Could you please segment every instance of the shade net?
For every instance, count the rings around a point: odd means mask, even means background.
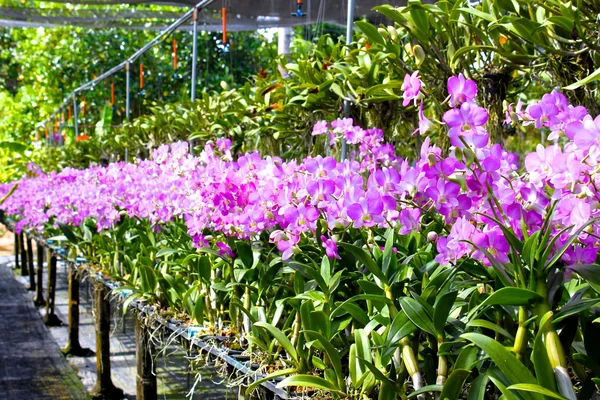
[[[75,26],[93,28],[120,28],[162,30],[182,15],[187,8],[182,8],[182,13],[142,10],[135,8],[128,10],[113,10],[97,7],[114,4],[128,4],[133,5],[152,4],[173,5],[187,7],[196,5],[199,0],[175,0],[171,1],[149,0],[68,0],[53,0],[53,2],[95,6],[95,8],[66,9],[46,8],[0,7],[0,27],[44,27]],[[347,0],[305,0],[299,9],[297,0],[218,0],[212,2],[205,11],[201,11],[198,18],[202,31],[222,31],[221,8],[227,8],[227,31],[248,31],[276,27],[287,27],[324,22],[340,25],[346,25]],[[372,10],[376,6],[384,4],[395,6],[406,6],[406,0],[355,0],[355,17],[365,17],[375,23],[386,22],[382,15]],[[191,20],[179,26],[179,30],[191,30]]]

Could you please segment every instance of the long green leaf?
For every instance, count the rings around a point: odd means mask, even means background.
[[[531,359],[533,363],[536,376],[539,384],[549,390],[556,391],[556,384],[552,366],[551,366],[546,347],[543,341],[543,332],[547,329],[543,326],[548,324],[551,317],[551,312],[548,312],[542,319],[541,325],[535,339],[531,356]]]
[[[298,362],[298,355],[296,349],[286,335],[277,328],[269,323],[260,321],[254,324],[254,326],[265,329],[275,338],[288,354],[294,361]]]
[[[378,31],[376,27],[369,23],[364,21],[356,21],[355,24],[367,37],[372,45],[378,44],[385,48],[385,41],[381,35]]]
[[[447,380],[443,387],[442,391],[440,395],[440,399],[443,400],[449,399],[450,400],[457,400],[462,392],[463,387],[466,380],[469,376],[471,372],[469,370],[461,369],[455,369],[450,375]]]
[[[466,326],[469,327],[479,327],[489,329],[502,335],[506,337],[511,340],[515,339],[513,335],[509,333],[509,332],[498,325],[489,321],[480,319],[476,319],[468,322]]]
[[[445,325],[452,308],[454,306],[458,291],[453,291],[445,294],[439,298],[434,309],[433,321],[438,335],[443,336],[444,332]]]
[[[493,339],[478,333],[466,333],[460,336],[472,342],[482,349],[493,361],[506,377],[511,384],[518,384],[522,383],[537,384],[538,382],[528,368],[523,365],[516,357],[501,344]],[[543,400],[543,396],[533,393],[523,393],[524,398],[530,400]]]
[[[378,278],[383,282],[386,282],[386,277],[378,266],[375,262],[371,255],[361,248],[351,244],[345,243],[339,243],[338,245],[355,256],[372,274]]]
[[[560,400],[568,400],[567,398],[560,395],[541,386],[534,384],[515,384],[508,387],[509,390],[514,390],[535,393],[548,397],[554,398]]]
[[[489,377],[485,374],[481,374],[475,379],[471,385],[467,399],[468,400],[484,400],[488,381]]]
[[[338,352],[328,339],[318,332],[314,331],[307,330],[303,332],[308,334],[309,337],[315,337],[322,347],[326,353],[333,368],[337,377],[337,381],[336,384],[338,389],[341,390],[344,388],[344,375],[342,369],[341,357]]]
[[[542,299],[542,297],[534,291],[527,289],[515,287],[505,287],[498,290],[491,295],[469,313],[468,319],[475,315],[485,307],[495,305],[508,305],[519,306],[532,304]]]
[[[600,80],[600,68],[599,68],[593,72],[585,78],[578,81],[570,85],[563,87],[564,90],[575,90],[581,87],[598,80],[599,78]]]
[[[251,393],[260,385],[265,382],[267,382],[275,378],[291,374],[296,372],[296,368],[289,368],[285,369],[278,370],[268,375],[261,379],[255,381],[250,385],[248,387],[245,392],[246,396],[250,396]]]
[[[435,336],[436,336],[436,328],[431,318],[426,311],[417,300],[407,297],[403,297],[400,301],[401,308],[406,314],[409,319],[418,327],[422,330]]]
[[[335,393],[340,394],[342,393],[329,381],[323,378],[312,375],[295,375],[289,377],[285,379],[276,386],[280,388],[291,386],[305,387],[309,388],[325,390]]]

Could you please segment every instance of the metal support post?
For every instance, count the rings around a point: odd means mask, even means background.
[[[346,43],[348,47],[352,43],[353,35],[354,6],[354,0],[348,0],[347,18],[346,35]],[[347,159],[347,142],[344,136],[342,139],[341,160],[343,161]],[[350,103],[348,100],[344,100],[344,117],[349,119],[350,115]]]
[[[197,7],[194,7],[193,16],[193,37],[192,60],[192,71],[191,80],[192,78],[191,87],[191,101],[194,102],[196,98],[196,89],[197,81],[196,83],[197,75],[197,31],[198,27],[197,14],[198,10]]]
[[[136,381],[136,400],[157,400],[157,378],[153,370],[153,360],[152,356],[153,350],[153,346],[148,329],[142,325],[141,319],[142,314],[134,315],[134,320],[136,347],[137,376]]]
[[[55,301],[56,285],[57,263],[57,258],[52,249],[48,249],[48,253],[47,257],[48,263],[48,284],[46,297],[46,314],[44,318],[44,323],[48,326],[58,326],[62,325],[62,323],[55,313]]]
[[[34,300],[34,304],[39,307],[43,306],[45,303],[43,296],[43,275],[44,253],[44,247],[38,242],[36,246],[37,248],[37,271],[36,269],[37,281],[36,294]]]
[[[197,75],[197,44],[198,16],[198,8],[194,7],[192,16],[193,20],[193,39],[192,58],[191,91],[191,98],[192,104],[196,99]],[[189,142],[189,151],[192,156],[194,153],[195,142],[192,138]]]
[[[78,125],[78,109],[76,97],[76,95],[74,92],[73,97],[73,114],[74,128],[76,138],[79,134]]]
[[[95,354],[89,349],[85,349],[80,345],[79,338],[79,332],[80,318],[79,314],[80,292],[80,283],[78,271],[75,263],[68,263],[68,293],[69,297],[68,310],[68,340],[66,345],[62,349],[62,354],[81,357],[89,357]]]
[[[110,351],[110,308],[109,293],[101,280],[94,283],[95,320],[96,338],[96,355],[97,377],[96,384],[90,393],[91,397],[95,399],[103,399],[107,400],[111,399],[120,400],[124,397],[123,391],[115,386],[112,381],[111,374]]]
[[[126,72],[126,119],[130,121],[130,63],[131,62],[127,61],[125,66]]]

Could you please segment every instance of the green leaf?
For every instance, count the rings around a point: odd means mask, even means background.
[[[480,350],[475,346],[470,344],[463,347],[458,356],[454,367],[459,369],[463,369],[470,370],[475,362],[478,360],[478,354]]]
[[[588,221],[582,226],[572,235],[568,238],[560,249],[553,255],[552,259],[546,263],[545,268],[546,270],[553,266],[563,255],[570,247],[574,241],[578,239],[580,234],[592,224],[599,221],[599,218],[593,218]],[[550,252],[550,249],[546,250]]]
[[[571,271],[572,270],[589,282],[594,283],[592,284],[600,285],[600,265],[594,264],[575,264],[570,267]]]
[[[378,31],[376,27],[369,23],[364,21],[356,21],[355,24],[367,37],[371,45],[378,44],[385,48],[385,41],[381,35]]]
[[[366,294],[361,294],[352,297],[339,305],[331,312],[331,318],[334,318],[340,315],[342,310],[343,310],[347,304],[363,300],[367,300],[384,304],[389,304],[389,299],[382,295]]]
[[[543,299],[538,293],[531,290],[517,287],[504,287],[495,292],[487,298],[477,307],[472,310],[469,314],[471,315],[475,315],[477,311],[482,309],[487,306],[498,305],[514,305],[519,306],[532,304]]]
[[[407,397],[408,399],[413,398],[421,394],[426,393],[437,392],[441,392],[443,389],[443,385],[430,385],[423,387],[420,389],[410,393]]]
[[[587,77],[576,82],[570,85],[563,87],[564,90],[575,90],[581,87],[600,79],[600,68],[599,68],[593,72],[588,76]]]
[[[474,8],[458,8],[458,11],[465,12],[473,15],[488,22],[496,22],[496,18],[493,14],[487,13],[473,7]]]
[[[242,261],[245,268],[249,269],[253,268],[254,260],[252,249],[249,243],[245,241],[239,240],[235,244],[238,255]]]
[[[509,390],[526,391],[524,392],[536,393],[544,396],[549,397],[560,400],[568,400],[567,398],[536,384],[515,384],[508,387]]]
[[[541,325],[534,342],[531,358],[533,363],[536,376],[539,384],[548,389],[555,391],[556,389],[556,384],[552,366],[551,366],[546,347],[543,341],[543,333],[546,329]],[[548,312],[546,317],[542,319],[542,323],[547,324],[552,313]]]
[[[156,258],[159,258],[171,255],[177,252],[177,250],[170,248],[161,248],[156,254]]]
[[[466,333],[460,336],[472,342],[482,349],[493,361],[506,377],[511,384],[527,383],[532,384],[537,384],[537,381],[527,367],[526,367],[509,351],[501,344],[489,337],[476,333]],[[523,397],[528,400],[543,400],[543,396],[530,393],[523,393]]]
[[[486,374],[481,374],[475,379],[471,385],[467,399],[468,400],[484,400],[485,398],[486,389],[489,378]]]
[[[412,333],[418,329],[409,319],[404,311],[400,311],[396,316],[390,325],[389,330],[387,334],[386,342],[390,348],[394,345],[397,346],[399,341],[404,337]]]
[[[286,335],[277,328],[269,323],[260,321],[254,324],[254,326],[265,329],[275,338],[288,354],[294,361],[298,362],[298,355],[296,349]]]
[[[328,339],[323,336],[319,332],[307,330],[308,331],[303,331],[310,337],[315,337],[320,344],[327,355],[332,366],[334,370],[338,380],[336,384],[338,389],[341,390],[344,388],[344,374],[342,368],[341,358],[338,352]]]
[[[555,315],[553,319],[555,323],[560,321],[569,316],[580,313],[600,303],[600,299],[580,299],[580,300],[567,304],[560,309]]]
[[[19,142],[9,141],[0,141],[0,148],[8,150],[12,152],[22,153],[26,151],[31,148],[27,145]]]
[[[480,319],[476,319],[468,322],[466,326],[469,327],[479,327],[489,329],[502,335],[506,337],[511,340],[515,340],[514,336],[504,329],[496,324],[489,321]]]
[[[204,313],[205,309],[204,296],[198,296],[198,298],[197,298],[194,306],[193,315],[197,323],[201,325],[204,323]]]
[[[450,400],[457,400],[462,392],[462,389],[466,380],[469,376],[471,372],[465,369],[455,369],[450,375],[447,380],[443,387],[442,391],[440,395],[440,399],[443,400],[449,399]]]
[[[434,308],[434,312],[433,319],[434,325],[438,334],[439,335],[444,336],[444,329],[449,315],[454,304],[458,293],[457,291],[453,291],[445,294],[438,299]]]
[[[338,394],[342,394],[332,383],[327,380],[323,378],[312,375],[295,375],[289,377],[285,379],[276,386],[279,388],[293,386],[304,387],[316,389],[326,390]]]
[[[345,243],[339,243],[338,245],[355,256],[373,275],[381,280],[382,282],[387,283],[387,279],[370,254],[361,248],[351,244]]]
[[[499,400],[503,399],[504,400],[522,400],[519,397],[509,390],[507,388],[501,380],[497,377],[493,375],[488,371],[488,376],[494,385],[500,390],[503,395],[504,396],[501,396]]]
[[[403,297],[400,301],[401,308],[406,314],[409,319],[418,327],[422,330],[435,336],[436,336],[436,329],[430,315],[426,311],[417,300],[407,297]]]
[[[245,392],[246,396],[250,396],[251,393],[260,385],[265,382],[270,381],[275,378],[291,374],[296,372],[296,368],[288,368],[284,369],[278,370],[268,375],[261,379],[255,381],[249,385]]]
[[[57,222],[58,226],[65,236],[69,241],[70,242],[74,244],[77,244],[78,240],[72,229],[67,225],[61,222]]]

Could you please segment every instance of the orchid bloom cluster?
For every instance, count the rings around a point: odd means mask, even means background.
[[[208,144],[197,157],[190,155],[185,142],[162,146],[153,152],[151,159],[80,170],[66,169],[57,173],[44,174],[38,171],[22,179],[17,190],[3,206],[7,214],[16,216],[18,229],[43,230],[45,224],[59,221],[76,226],[89,217],[96,221],[98,230],[113,228],[122,217],[145,219],[158,227],[177,218],[183,218],[196,247],[214,246],[223,254],[234,255],[222,237],[253,239],[265,231],[286,260],[298,252],[300,240],[318,241],[330,258],[338,258],[337,241],[344,230],[395,227],[401,234],[432,229],[424,224],[424,215],[429,214],[442,225],[437,234],[427,236],[436,242],[438,263],[455,263],[463,257],[472,257],[490,265],[481,248],[501,262],[508,262],[509,245],[497,223],[511,227],[521,237],[539,230],[552,202],[559,201],[553,219],[554,232],[571,227],[555,244],[560,247],[567,237],[599,214],[598,169],[600,158],[600,119],[593,119],[580,107],[571,107],[560,93],[552,93],[523,110],[521,103],[509,111],[507,122],[519,124],[530,124],[549,129],[556,138],[567,137],[567,145],[540,146],[525,158],[525,173],[520,173],[517,156],[506,151],[499,145],[488,145],[487,111],[475,103],[476,84],[462,75],[448,79],[450,109],[443,116],[453,145],[449,157],[443,158],[440,150],[425,137],[419,159],[413,164],[396,156],[393,147],[383,143],[383,131],[376,129],[366,130],[354,125],[351,119],[316,123],[313,135],[328,135],[333,144],[343,136],[354,148],[351,159],[341,162],[331,157],[319,156],[285,162],[281,158],[250,153],[233,160],[230,140],[224,139]],[[595,261],[600,226],[593,223],[563,257],[568,265]],[[405,105],[419,101],[421,84],[417,74],[412,74],[405,86]],[[424,118],[422,100],[419,115],[425,129],[434,123]],[[316,239],[317,224],[320,219],[327,230]],[[7,192],[11,185],[3,185],[0,192]]]

